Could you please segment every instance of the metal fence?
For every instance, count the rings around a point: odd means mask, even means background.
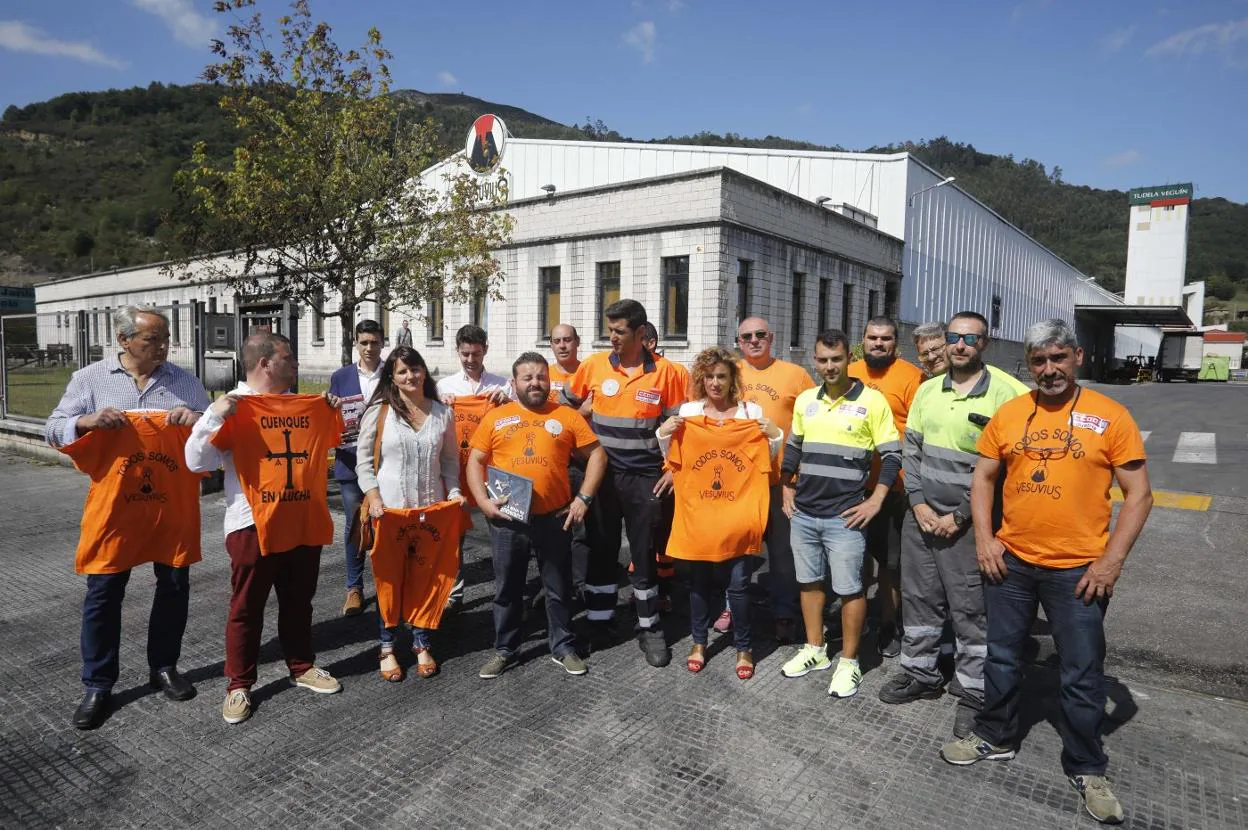
[[[101,359],[116,343],[111,309],[86,310],[0,316],[0,353],[4,354],[0,374],[0,417],[40,421],[49,416],[59,401],[74,371]],[[190,303],[158,308],[170,318],[171,341],[168,360],[196,374],[196,307]]]

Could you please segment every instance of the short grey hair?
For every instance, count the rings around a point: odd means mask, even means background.
[[[137,319],[139,315],[150,315],[158,317],[164,321],[166,328],[170,326],[169,317],[162,311],[154,307],[146,306],[125,305],[118,308],[112,314],[113,325],[116,336],[128,338],[133,337],[138,331]]]
[[[1023,343],[1025,356],[1029,356],[1034,350],[1053,346],[1077,348],[1079,344],[1075,333],[1071,326],[1064,320],[1056,318],[1053,318],[1037,322],[1028,327],[1025,333]]]
[[[933,321],[924,323],[916,327],[913,332],[913,340],[916,346],[921,340],[933,338],[943,338],[946,327],[946,323],[939,321]]]

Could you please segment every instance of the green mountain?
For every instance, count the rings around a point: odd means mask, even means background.
[[[226,157],[232,145],[230,129],[217,106],[221,89],[203,84],[180,86],[154,83],[145,88],[69,94],[23,107],[9,106],[0,120],[0,282],[30,283],[43,277],[148,263],[190,253],[180,249],[162,218],[175,202],[171,179],[197,140],[204,140],[213,156]],[[958,184],[1112,291],[1120,289],[1125,264],[1127,229],[1126,194],[1063,182],[1060,167],[1048,170],[1039,161],[987,154],[945,138],[866,149],[875,153],[909,150],[941,172],[958,177]],[[568,126],[515,107],[457,94],[441,94],[404,90],[396,93],[414,117],[430,116],[440,124],[440,136],[448,153],[459,147],[474,117],[484,111],[500,114],[517,137],[630,141],[598,121]],[[1192,202],[1188,279],[1215,278],[1214,294],[1248,286],[1248,206],[1217,198]],[[704,133],[652,140],[696,144],[814,150],[844,150],[772,136],[759,139]]]

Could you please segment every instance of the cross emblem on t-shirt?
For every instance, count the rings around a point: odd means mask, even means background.
[[[266,460],[286,461],[287,467],[287,480],[285,489],[289,490],[294,489],[293,474],[293,464],[296,459],[309,459],[308,451],[293,452],[291,446],[291,430],[285,428],[283,432],[286,448],[285,452],[277,453],[269,450],[266,456]]]

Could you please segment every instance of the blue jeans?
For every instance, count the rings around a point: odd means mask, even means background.
[[[748,593],[751,577],[759,560],[756,556],[746,555],[721,562],[693,561],[689,563],[689,593],[691,617],[691,634],[694,644],[706,646],[712,613],[711,600],[717,596],[716,583],[727,577],[727,602],[731,610],[735,648],[739,651],[751,651],[750,604]]]
[[[847,528],[841,516],[821,517],[810,516],[795,510],[791,523],[791,539],[797,582],[803,584],[822,582],[825,574],[830,572],[832,589],[839,596],[854,596],[862,593],[862,570],[866,545],[864,528]]]
[[[382,651],[393,651],[396,637],[400,629],[404,624],[388,628],[381,621],[379,636],[379,644]],[[431,630],[413,626],[410,628],[413,648],[422,648],[427,649],[431,648]]]
[[[80,642],[83,661],[82,681],[87,690],[110,691],[119,677],[119,652],[121,633],[121,609],[131,570],[113,574],[93,574],[87,576],[87,591],[84,599]],[[149,621],[147,647],[147,660],[152,671],[176,666],[186,625],[189,601],[189,567],[175,568],[159,563],[153,563],[156,585]]]
[[[351,528],[363,499],[363,494],[356,479],[338,480],[345,518],[344,544],[346,565],[346,588],[363,590],[365,564],[363,559],[359,557],[357,546],[351,540]]]
[[[987,624],[987,658],[984,670],[984,704],[976,719],[975,733],[995,745],[1013,745],[1018,733],[1022,653],[1039,605],[1043,607],[1051,628],[1059,660],[1062,719],[1059,729],[1063,743],[1062,766],[1067,775],[1104,775],[1108,760],[1103,748],[1102,731],[1106,699],[1103,665],[1105,650],[1103,622],[1108,600],[1086,605],[1073,592],[1088,566],[1063,569],[1046,568],[1030,564],[1007,551],[1004,557],[1008,574],[1000,585],[985,581]]]
[[[493,610],[496,651],[509,657],[517,654],[522,643],[523,595],[530,550],[536,552],[542,584],[546,592],[547,633],[550,653],[558,658],[576,652],[568,604],[572,593],[572,532],[562,527],[566,517],[549,513],[531,516],[527,524],[509,520],[490,521],[492,552],[496,589]]]

